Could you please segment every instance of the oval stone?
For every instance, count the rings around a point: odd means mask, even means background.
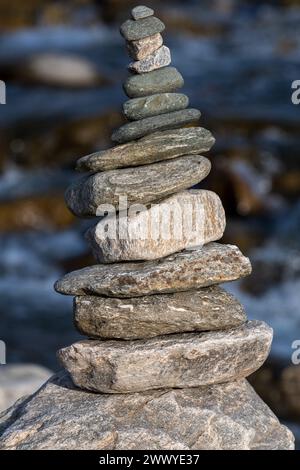
[[[189,99],[186,95],[178,93],[161,93],[144,97],[136,98],[129,100],[123,104],[123,111],[127,119],[134,121],[158,115],[181,110],[187,108],[189,104]]]
[[[124,92],[131,98],[146,96],[157,93],[172,92],[177,90],[184,85],[184,80],[182,76],[175,67],[165,67],[151,72],[128,77],[124,84]]]
[[[169,129],[174,129],[189,124],[196,124],[202,114],[199,110],[190,108],[182,110],[142,119],[142,120],[130,122],[122,126],[114,132],[111,137],[112,141],[120,143],[125,143],[140,138],[158,131],[163,131]]]

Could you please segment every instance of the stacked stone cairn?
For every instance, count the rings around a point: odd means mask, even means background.
[[[62,294],[74,295],[74,315],[76,328],[87,338],[59,351],[58,356],[79,391],[82,400],[90,395],[87,390],[101,395],[101,408],[110,410],[110,416],[101,424],[103,432],[112,432],[115,437],[104,441],[103,448],[246,448],[291,448],[292,441],[289,433],[255,393],[244,379],[262,365],[268,355],[272,339],[272,329],[261,321],[248,321],[242,304],[218,285],[250,275],[251,263],[236,246],[216,243],[222,236],[225,228],[225,216],[221,201],[215,193],[202,189],[189,189],[203,180],[210,173],[211,163],[202,154],[210,149],[214,143],[211,133],[197,124],[201,112],[189,107],[189,98],[178,91],[185,83],[178,70],[171,66],[170,50],[163,43],[162,32],[165,27],[150,8],[140,6],[132,9],[132,17],[121,26],[121,32],[133,61],[129,64],[130,75],[124,83],[124,89],[129,98],[122,107],[128,122],[112,134],[115,147],[81,158],[76,169],[88,172],[67,190],[66,201],[71,211],[79,217],[103,215],[95,227],[88,230],[87,236],[98,264],[68,274],[56,283],[55,289]],[[121,199],[126,201],[130,210],[122,214]],[[141,421],[132,420],[134,412],[141,415]],[[114,403],[122,404],[123,412]],[[199,230],[193,230],[193,223]]]

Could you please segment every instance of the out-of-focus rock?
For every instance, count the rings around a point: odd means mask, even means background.
[[[1,365],[0,374],[0,411],[3,411],[11,406],[20,398],[34,393],[45,381],[49,379],[52,374],[51,371],[41,366],[29,364],[15,364],[11,365]]]
[[[90,61],[79,56],[69,54],[49,53],[42,53],[31,56],[22,63],[17,65],[10,73],[17,77],[18,82],[23,81],[30,83],[52,86],[76,88],[107,85],[112,82],[108,78],[101,74],[95,65]]]

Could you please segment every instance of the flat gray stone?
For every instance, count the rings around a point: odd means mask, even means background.
[[[130,19],[126,21],[121,25],[120,30],[121,35],[128,41],[132,41],[137,40],[144,38],[148,36],[152,36],[155,34],[160,33],[166,28],[163,22],[157,18],[153,16],[149,16],[143,19],[135,20]]]
[[[137,20],[145,18],[154,15],[154,10],[151,9],[146,6],[137,6],[131,10],[131,14],[134,20]]]
[[[167,46],[162,46],[151,54],[143,59],[129,64],[128,68],[134,72],[139,74],[144,73],[150,72],[157,69],[168,66],[171,62],[171,57],[170,50]]]
[[[225,213],[220,198],[213,192],[205,190],[191,190],[175,194],[146,210],[137,212],[133,210],[126,218],[122,216],[120,224],[119,218],[110,216],[104,217],[96,226],[89,229],[86,236],[90,243],[95,257],[99,262],[104,263],[158,259],[182,250],[197,247],[222,238],[226,225]]]
[[[91,338],[114,339],[123,339],[127,340],[134,339],[150,338],[156,336],[183,332],[220,330],[238,326],[246,322],[246,315],[242,305],[230,294],[218,286],[214,286],[193,291],[170,294],[155,295],[129,299],[109,298],[97,296],[77,296],[74,300],[74,322],[79,332]]]
[[[136,41],[132,41],[125,43],[129,54],[134,60],[141,60],[145,58],[161,47],[163,44],[163,39],[161,33],[156,34]]]
[[[158,115],[172,112],[181,110],[187,108],[189,104],[189,99],[186,95],[177,93],[163,93],[137,98],[126,101],[123,105],[123,111],[125,115],[128,119],[133,121]]]
[[[80,158],[77,163],[76,169],[82,171],[102,171],[133,166],[143,165],[175,158],[181,156],[191,154],[200,154],[209,150],[214,145],[215,140],[210,131],[200,127],[191,127],[154,133],[141,139],[138,141],[116,146],[107,150],[93,153],[93,154]]]
[[[272,329],[263,322],[249,321],[244,325],[224,331],[196,333],[189,333],[170,335],[143,340],[125,341],[111,340],[107,341],[95,340],[84,340],[62,349],[58,353],[59,360],[70,374],[75,385],[83,389],[103,393],[130,393],[163,388],[188,388],[227,382],[246,377],[258,369],[265,361],[269,353],[273,335]]]
[[[181,127],[188,124],[196,123],[200,118],[201,114],[199,110],[191,108],[164,114],[163,114],[128,123],[122,126],[114,132],[111,137],[112,141],[120,143],[125,143],[145,136],[146,135],[156,132]]]
[[[184,79],[175,67],[165,67],[145,74],[133,75],[128,77],[123,86],[126,94],[131,98],[133,98],[151,95],[157,93],[172,92],[177,90],[184,85]]]
[[[211,243],[201,248],[193,250],[187,250],[159,260],[135,263],[119,263],[111,265],[96,265],[84,268],[67,274],[55,284],[56,291],[67,295],[81,295],[92,294],[113,297],[138,297],[147,295],[191,290],[238,279],[251,274],[251,264],[248,258],[244,257],[237,246]]]
[[[47,382],[39,392],[28,399],[17,403],[0,418],[0,450],[7,450],[110,450],[274,450],[294,450],[294,437],[286,427],[281,425],[276,417],[245,379],[229,383],[188,389],[161,390],[123,395],[119,394],[99,394],[84,392],[75,388],[67,374],[60,373]]]
[[[206,177],[210,170],[210,162],[202,156],[192,155],[144,166],[138,167],[114,170],[95,174],[83,178],[71,185],[66,192],[65,199],[70,210],[76,215],[80,217],[93,216],[97,215],[97,210],[99,207],[98,216],[102,215],[99,206],[105,204],[114,205],[110,208],[117,210],[120,196],[126,196],[129,205],[137,203],[146,204],[157,201],[177,192],[190,187],[199,182]]]

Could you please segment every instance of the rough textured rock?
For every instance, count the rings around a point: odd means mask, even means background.
[[[165,46],[162,46],[154,52],[145,58],[135,62],[129,63],[129,69],[139,74],[144,73],[150,72],[157,69],[170,65],[171,61],[171,56],[169,48]]]
[[[104,172],[85,177],[71,185],[66,192],[66,201],[69,208],[72,212],[78,216],[89,216],[96,215],[97,209],[102,204],[106,204],[113,205],[116,210],[119,203],[119,196],[126,196],[129,205],[137,203],[146,204],[151,203],[194,185],[206,177],[210,170],[210,162],[205,158],[198,155],[179,157],[179,158],[144,166]],[[97,215],[102,215],[99,211]]]
[[[116,146],[105,151],[97,152],[79,159],[77,163],[77,170],[90,171],[102,171],[125,167],[142,165],[170,159],[189,154],[198,154],[208,151],[213,146],[215,139],[209,131],[200,127],[193,127],[174,130],[159,132],[143,138],[138,141]]]
[[[251,321],[239,327],[225,331],[169,335],[146,340],[120,341],[82,340],[58,351],[58,357],[78,387],[96,392],[107,393],[129,393],[162,388],[187,388],[226,382],[246,377],[259,368],[265,361],[269,353],[272,340],[272,329],[263,322]]]
[[[30,364],[12,364],[10,365],[1,365],[0,378],[0,411],[4,410],[13,405],[13,403],[21,397],[34,393],[53,373],[49,370],[41,366]]]
[[[67,375],[60,373],[52,378],[37,394],[17,404],[0,417],[0,450],[35,450],[51,449],[60,450],[149,450],[207,450],[292,450],[294,446],[294,439],[292,434],[286,427],[281,425],[275,415],[258,396],[246,380],[191,389],[161,390],[126,395],[126,401],[121,394],[99,394],[83,392],[75,388]]]
[[[107,298],[96,296],[77,296],[74,300],[74,321],[77,328],[82,334],[92,338],[115,339],[140,339],[181,332],[202,331],[225,329],[241,325],[246,321],[246,315],[244,309],[237,299],[218,286],[214,286],[193,291],[170,294],[155,295],[129,299]]]
[[[134,20],[137,20],[145,18],[154,15],[154,10],[146,6],[141,6],[143,5],[135,7],[131,10],[131,14]]]
[[[160,33],[135,41],[131,41],[126,44],[129,55],[135,60],[141,60],[148,56],[161,47],[163,43],[163,39]]]
[[[161,94],[150,95],[150,96],[132,99],[124,103],[123,107],[123,111],[126,117],[130,120],[138,120],[162,114],[181,110],[186,108],[189,104],[189,100],[187,96],[183,94],[175,93],[159,93]]]
[[[173,92],[180,88],[185,84],[182,76],[175,67],[165,67],[145,74],[133,75],[128,77],[124,84],[124,92],[131,98],[133,98],[151,95],[156,93]]]
[[[222,238],[226,224],[225,212],[220,199],[215,193],[205,190],[191,190],[178,193],[153,206],[147,210],[133,213],[121,218],[121,222],[114,216],[105,217],[94,227],[87,232],[86,236],[90,243],[95,257],[101,263],[158,259],[182,250],[201,246],[212,241]]]
[[[111,137],[112,141],[120,143],[125,143],[155,132],[181,127],[188,124],[196,123],[199,119],[201,115],[199,110],[191,108],[151,117],[125,124],[115,131],[113,133]]]
[[[128,41],[133,41],[138,40],[144,38],[148,36],[152,36],[155,34],[160,33],[166,28],[162,21],[157,18],[153,16],[150,16],[145,18],[137,20],[138,21],[129,19],[122,24],[120,28],[121,35]]]
[[[62,294],[75,295],[93,294],[114,297],[138,297],[152,294],[177,292],[195,289],[238,279],[251,273],[251,265],[249,259],[243,256],[239,249],[235,246],[215,243],[211,243],[199,249],[184,251],[160,260],[135,263],[125,263],[110,265],[96,265],[81,269],[67,274],[55,284],[55,289]]]

